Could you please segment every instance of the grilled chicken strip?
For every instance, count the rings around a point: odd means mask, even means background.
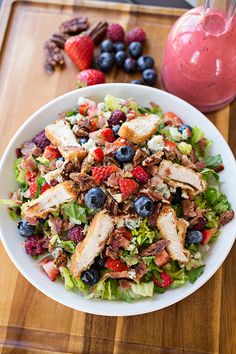
[[[188,185],[195,189],[196,193],[202,193],[206,188],[206,183],[203,179],[201,174],[196,172],[191,169],[172,162],[170,161],[164,160],[160,163],[159,170],[159,176],[163,178],[168,184],[168,179],[178,182],[180,182]]]
[[[36,199],[29,202],[24,203],[22,206],[22,211],[26,219],[33,218],[45,218],[49,212],[55,212],[61,204],[69,202],[75,201],[78,193],[74,186],[74,182],[70,181],[66,181],[56,185],[56,186],[51,188],[47,190]]]
[[[82,147],[78,144],[75,136],[68,123],[62,119],[56,121],[45,128],[45,134],[52,144],[56,146],[65,160],[68,160],[76,162],[76,159],[81,160],[87,155],[87,151]]]
[[[105,209],[98,212],[93,219],[88,229],[87,235],[82,242],[78,244],[74,253],[71,258],[70,270],[72,275],[79,279],[81,272],[89,268],[89,267],[93,262],[94,260],[103,249],[106,241],[114,226],[112,218],[108,215]]]
[[[175,211],[172,207],[168,206],[163,206],[162,210],[157,219],[157,226],[160,231],[161,238],[170,242],[166,247],[171,258],[182,263],[186,263],[188,261],[188,257],[186,256],[187,250],[184,250],[183,245],[186,234],[186,230],[188,225],[187,221],[183,219],[177,219]]]

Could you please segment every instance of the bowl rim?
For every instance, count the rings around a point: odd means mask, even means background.
[[[0,238],[7,253],[13,263],[21,274],[37,289],[45,295],[54,300],[70,308],[91,314],[107,316],[124,316],[139,315],[163,309],[176,303],[188,297],[205,284],[216,272],[225,260],[231,249],[235,240],[236,234],[236,226],[235,230],[231,230],[235,237],[232,236],[230,243],[226,244],[229,246],[224,251],[216,264],[214,268],[210,269],[203,279],[199,278],[195,284],[191,284],[191,289],[184,288],[184,295],[178,295],[168,301],[162,306],[158,306],[158,301],[154,302],[142,309],[135,310],[134,306],[130,305],[130,310],[115,310],[113,313],[104,306],[102,310],[98,304],[85,309],[77,304],[73,305],[56,294],[51,294],[44,286],[39,284],[30,274],[15,258],[3,235],[1,228],[0,229]],[[3,171],[3,167],[6,161],[8,155],[12,150],[15,141],[22,133],[27,125],[31,123],[37,116],[68,97],[76,93],[80,96],[86,97],[86,92],[88,91],[89,95],[93,95],[99,94],[99,88],[117,86],[127,88],[134,88],[134,84],[124,83],[106,83],[73,90],[59,96],[48,102],[42,106],[27,118],[21,126],[17,130],[9,142],[3,153],[0,163],[0,180],[2,179]],[[175,100],[177,106],[179,102],[194,111],[199,115],[200,114],[203,120],[207,121],[216,134],[220,135],[224,140],[226,145],[228,158],[232,160],[234,167],[233,167],[235,178],[236,176],[236,165],[234,156],[228,144],[222,135],[212,122],[193,106],[187,102],[174,95],[162,90],[156,88],[136,85],[136,90],[144,90],[152,92],[157,91],[164,96],[171,96],[173,100]],[[137,304],[145,301],[145,299],[132,303]],[[112,301],[117,304],[124,302]],[[98,92],[90,92],[94,90]]]

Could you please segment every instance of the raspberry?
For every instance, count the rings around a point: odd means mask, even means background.
[[[104,153],[101,147],[96,148],[93,152],[93,154],[95,158],[98,162],[102,162],[104,158]]]
[[[107,128],[105,129],[101,132],[101,136],[104,141],[107,142],[111,143],[115,141],[116,139],[114,134],[111,128]]]
[[[155,285],[159,286],[157,287],[165,288],[169,287],[173,282],[173,280],[168,273],[164,272],[162,272],[159,274],[162,280],[163,281],[159,281],[157,278],[153,277],[153,282],[154,280]]]
[[[134,168],[131,172],[136,180],[138,180],[136,181],[143,184],[147,183],[148,180],[150,176],[149,175],[141,166],[138,166]]]
[[[141,28],[139,27],[137,27],[130,31],[127,36],[127,41],[129,45],[131,42],[135,42],[135,41],[143,43],[146,41],[146,35],[145,31]]]
[[[121,124],[122,123],[126,120],[126,117],[125,113],[119,110],[114,110],[116,111],[113,111],[109,119],[108,123],[110,127]]]
[[[119,181],[119,185],[121,193],[126,197],[128,197],[133,194],[137,192],[139,186],[134,180],[130,179],[120,179]]]
[[[43,130],[37,134],[36,135],[33,139],[33,141],[36,145],[38,147],[44,150],[46,147],[46,146],[50,145],[50,141],[46,138],[45,131],[46,130]]]
[[[109,25],[107,29],[107,35],[111,40],[113,42],[123,42],[124,40],[125,33],[124,30],[120,24],[118,24],[114,23],[114,24]]]
[[[67,238],[72,241],[77,243],[82,241],[83,240],[85,236],[84,233],[84,229],[82,225],[77,225],[75,226],[71,229],[69,230],[67,234]]]
[[[108,166],[96,167],[92,168],[92,175],[96,183],[99,184],[103,182],[105,180],[112,174],[119,171],[119,167],[115,165],[112,165]]]
[[[41,238],[37,235],[38,236],[32,236],[27,239],[27,241],[25,241],[24,245],[26,253],[31,256],[34,256],[42,254],[46,251],[48,247],[49,241],[48,239]]]

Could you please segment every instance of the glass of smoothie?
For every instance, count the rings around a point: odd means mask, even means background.
[[[162,81],[165,89],[189,102],[203,112],[208,112],[216,110],[231,102],[236,96],[236,18],[235,14],[236,0],[228,1],[220,0],[222,1],[207,0],[204,6],[195,8],[187,12],[182,16],[178,20],[172,28],[168,37],[165,49],[162,70]]]

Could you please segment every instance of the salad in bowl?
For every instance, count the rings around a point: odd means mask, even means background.
[[[32,257],[45,274],[49,281],[63,281],[67,290],[80,292],[88,299],[98,298],[130,302],[163,293],[171,288],[178,288],[188,282],[193,283],[203,274],[208,252],[213,242],[220,236],[221,228],[233,219],[234,213],[226,196],[221,191],[220,173],[224,168],[221,155],[208,155],[208,149],[212,142],[205,137],[204,133],[199,127],[186,124],[175,112],[163,111],[157,102],[150,102],[150,107],[143,107],[133,99],[125,99],[107,94],[101,102],[96,102],[89,98],[79,97],[77,106],[72,111],[64,112],[29,141],[24,142],[17,148],[14,169],[18,189],[12,192],[10,199],[2,199],[1,203],[7,205],[11,217],[18,221],[18,234],[27,257]]]

